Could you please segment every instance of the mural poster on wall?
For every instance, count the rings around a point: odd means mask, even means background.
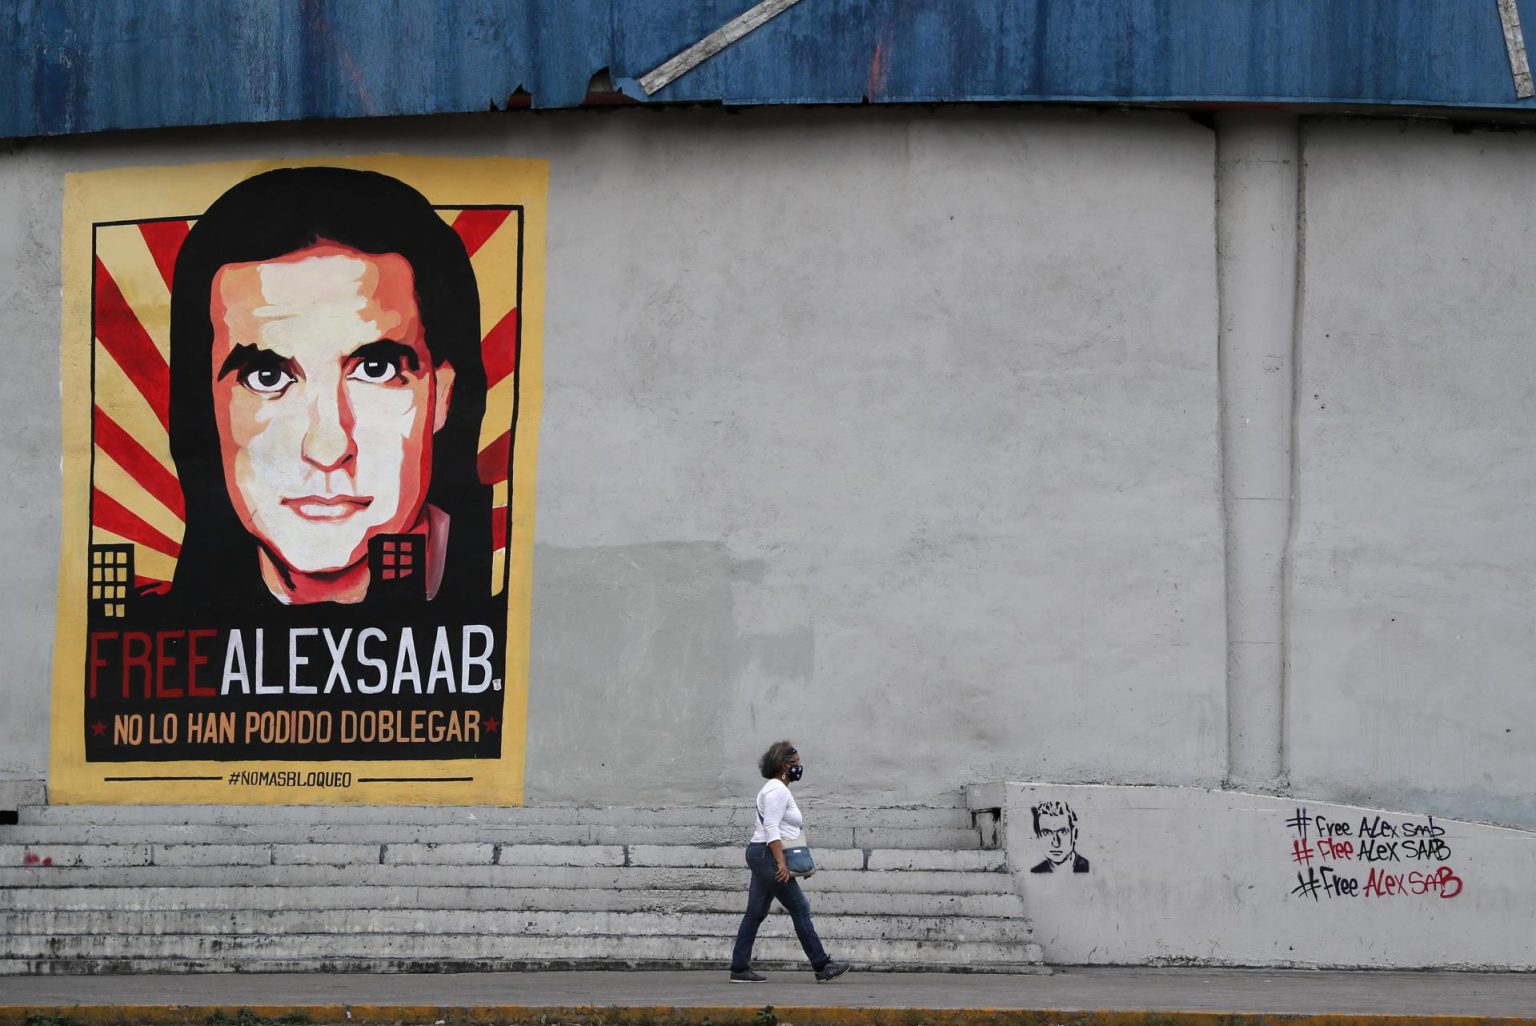
[[[71,175],[66,184],[63,255],[63,535],[55,659],[51,796],[54,801],[117,803],[521,803],[548,165],[537,160],[382,158],[126,169]]]

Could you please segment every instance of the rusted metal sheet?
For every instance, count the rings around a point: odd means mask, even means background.
[[[633,101],[763,104],[1001,101],[1360,104],[1487,108],[1532,107],[1517,96],[1497,0],[804,0],[648,97],[635,80],[753,7],[751,0],[5,0],[0,18],[0,138],[170,126],[479,111],[510,106],[569,107],[586,103],[592,78],[604,68]],[[1521,0],[1525,24],[1536,24],[1535,0]]]

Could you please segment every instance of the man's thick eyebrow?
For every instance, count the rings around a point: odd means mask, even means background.
[[[403,343],[390,339],[381,339],[362,346],[350,353],[348,359],[356,361],[379,360],[393,361],[408,366],[413,373],[420,371],[420,360],[415,350]]]
[[[253,344],[242,344],[234,347],[219,369],[216,380],[220,380],[232,372],[261,369],[271,369],[290,370],[294,361],[275,352]]]

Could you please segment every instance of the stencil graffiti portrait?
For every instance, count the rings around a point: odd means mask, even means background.
[[[58,801],[513,802],[521,801],[535,440],[537,431],[546,165],[538,161],[378,158],[311,166],[231,165],[113,171],[71,176],[66,191],[64,382],[66,497],[55,692],[53,794]]]
[[[1031,867],[1030,872],[1035,874],[1063,872],[1086,873],[1090,871],[1090,861],[1077,852],[1078,832],[1076,812],[1064,801],[1047,801],[1030,807],[1034,835],[1046,843],[1046,857]]]

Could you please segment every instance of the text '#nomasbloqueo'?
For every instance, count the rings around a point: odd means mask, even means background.
[[[353,778],[350,772],[279,770],[234,770],[227,775],[228,786],[314,787],[325,788],[348,788],[352,786]]]

